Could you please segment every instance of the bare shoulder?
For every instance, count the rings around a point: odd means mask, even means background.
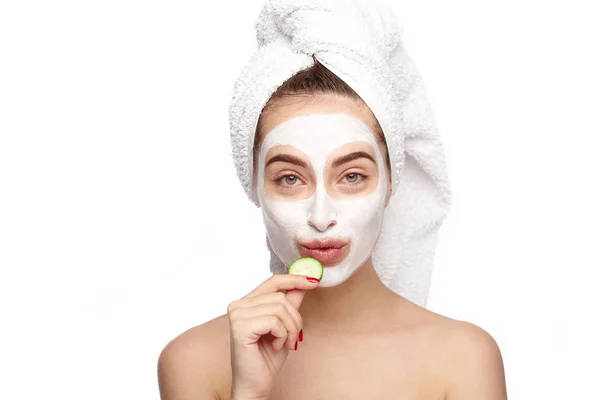
[[[428,333],[424,336],[431,345],[436,362],[441,367],[446,389],[446,400],[461,399],[465,400],[476,399],[502,400],[507,398],[503,360],[499,346],[491,334],[482,328],[470,322],[452,319],[421,308],[418,312],[421,329]]]
[[[213,400],[218,399],[229,383],[227,379],[230,375],[229,331],[227,314],[225,314],[190,329],[184,332],[169,342],[161,352],[158,361],[158,378],[161,400]]]
[[[448,378],[447,400],[460,399],[476,399],[505,400],[507,396],[503,361],[500,349],[494,338],[486,331],[477,325],[463,321],[456,321],[448,331],[448,336],[444,342],[449,356],[446,360],[449,364],[447,370],[451,372]]]

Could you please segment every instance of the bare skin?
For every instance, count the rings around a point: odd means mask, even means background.
[[[307,290],[298,310],[302,318],[303,340],[296,351],[291,351],[277,377],[269,398],[273,400],[339,399],[498,400],[507,399],[502,358],[496,342],[486,331],[470,323],[447,318],[416,305],[388,289],[379,279],[370,259],[348,279],[338,286]],[[199,400],[230,399],[232,382],[229,317],[226,314],[184,332],[169,343],[160,355],[158,366],[161,400]],[[297,102],[281,105],[276,113],[270,113],[265,120],[264,132],[293,116],[314,113],[347,112],[370,124],[374,121],[367,107],[351,100],[324,94],[318,101],[306,102],[300,109]]]

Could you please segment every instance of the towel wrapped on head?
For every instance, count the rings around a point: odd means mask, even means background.
[[[313,65],[313,57],[345,82],[364,100],[379,122],[386,138],[391,165],[392,196],[386,209],[382,229],[373,254],[373,264],[382,282],[396,293],[422,306],[426,306],[430,285],[438,231],[450,208],[452,198],[443,148],[422,79],[401,40],[402,31],[396,14],[384,1],[366,0],[267,0],[260,13],[255,25],[258,48],[235,82],[230,110],[230,130],[233,159],[241,183],[250,200],[258,205],[253,185],[253,146],[257,123],[263,108],[277,88],[296,73]],[[286,273],[286,268],[266,242],[271,253],[270,269],[274,273]]]

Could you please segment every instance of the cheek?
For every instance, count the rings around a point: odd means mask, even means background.
[[[384,207],[385,199],[380,193],[376,192],[364,197],[351,200],[343,200],[338,202],[338,222],[346,228],[356,230],[358,234],[370,233],[370,229],[379,229]]]
[[[298,230],[306,224],[308,213],[306,201],[297,201],[293,202],[287,201],[274,201],[266,200],[263,206],[263,213],[267,221],[271,224],[271,228],[281,230],[279,231]]]
[[[371,204],[358,204],[353,207],[343,207],[340,211],[340,218],[343,218],[342,222],[345,224],[350,224],[355,226],[360,227],[370,224],[373,220],[377,218],[378,212],[378,208]]]

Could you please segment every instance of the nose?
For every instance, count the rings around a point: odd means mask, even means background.
[[[317,192],[308,216],[308,224],[322,233],[336,224],[337,216],[330,202],[329,196],[321,190],[317,190]]]

